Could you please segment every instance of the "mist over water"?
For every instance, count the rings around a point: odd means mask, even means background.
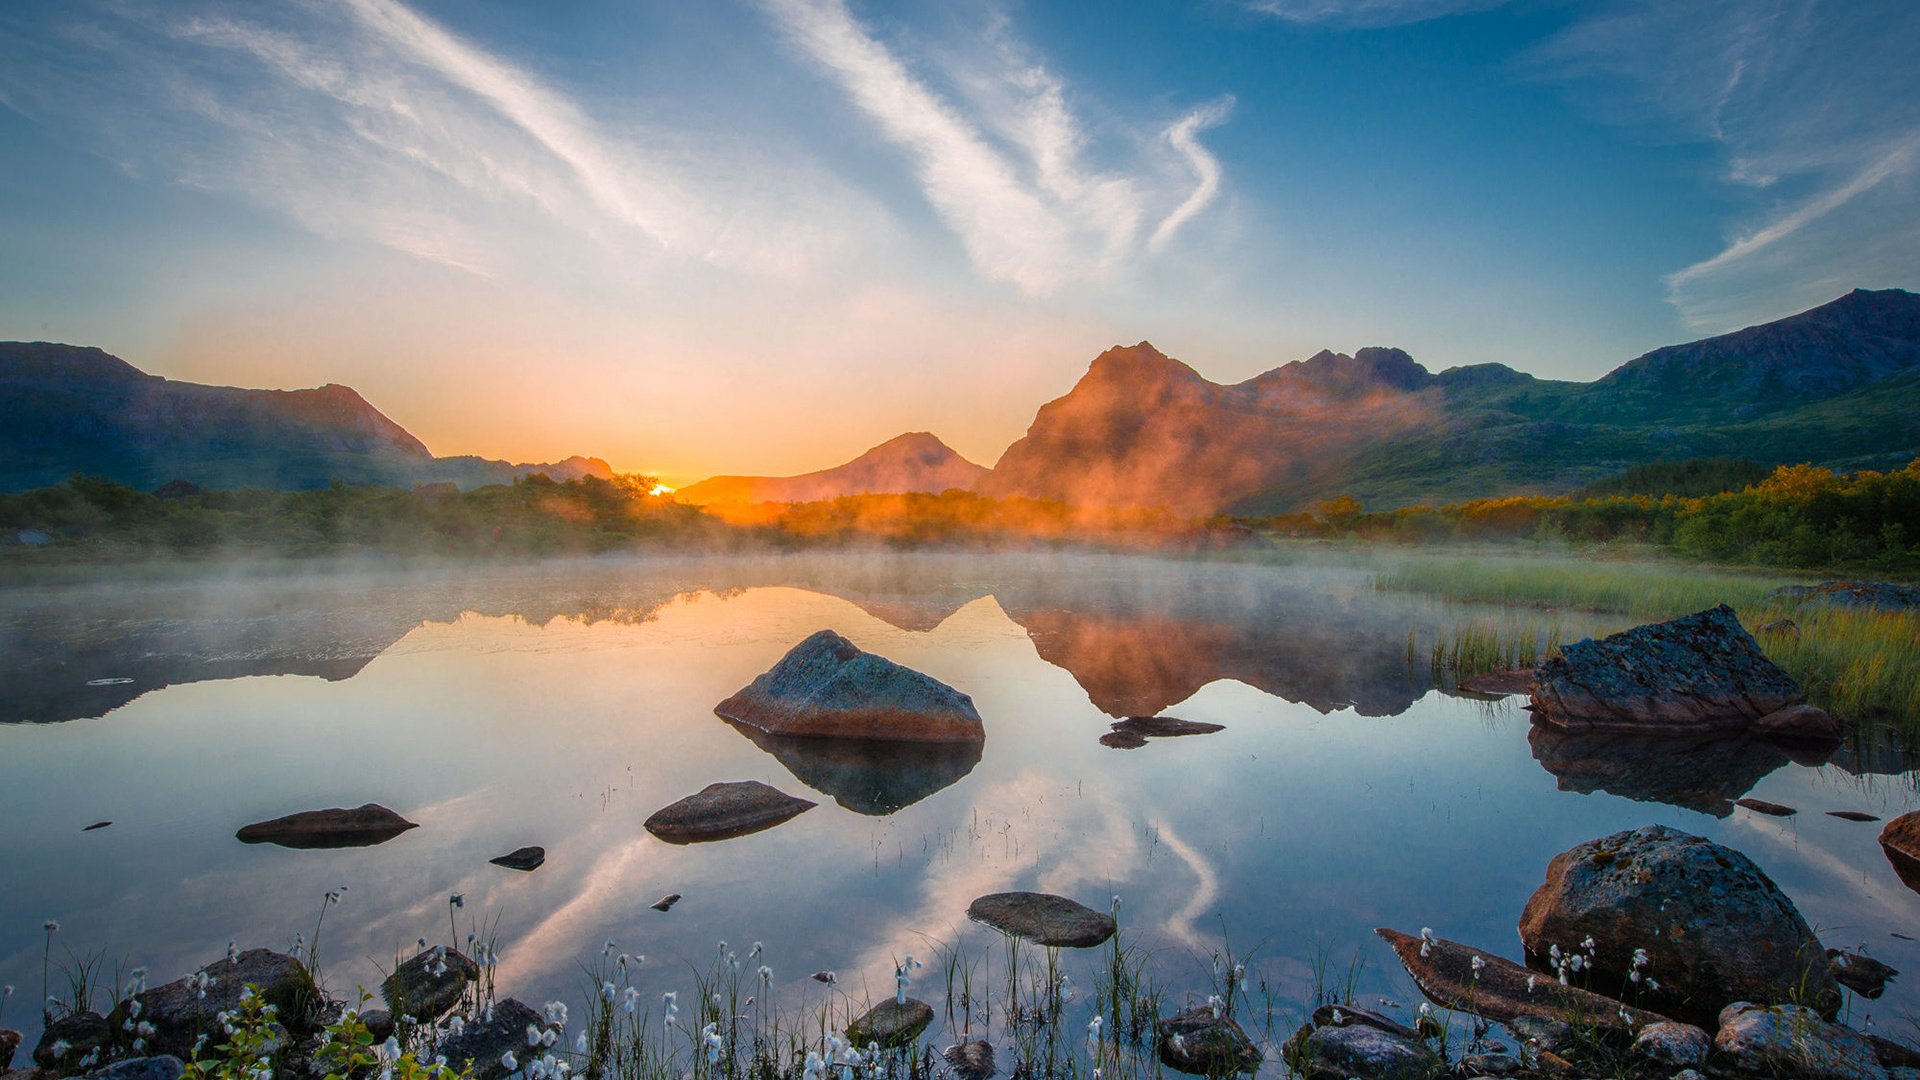
[[[1920,803],[1904,760],[1850,749],[1821,765],[1756,746],[1703,746],[1697,755],[1541,737],[1516,698],[1489,699],[1438,688],[1424,655],[1408,655],[1462,612],[1373,588],[1366,569],[1329,563],[1282,567],[1092,555],[828,556],[570,562],[14,588],[0,596],[0,978],[20,988],[6,1024],[36,1028],[43,920],[58,919],[55,961],[68,946],[170,979],[224,953],[229,940],[284,949],[311,926],[327,889],[350,887],[326,925],[319,955],[335,994],[374,984],[419,938],[446,941],[449,894],[463,894],[458,935],[475,919],[498,932],[502,993],[531,1001],[584,996],[579,966],[609,941],[647,957],[638,986],[686,992],[719,943],[765,942],[782,1006],[835,994],[806,975],[832,969],[854,996],[890,994],[893,957],[957,940],[984,956],[998,939],[963,916],[975,895],[1018,887],[1060,892],[1099,908],[1123,896],[1122,924],[1154,950],[1163,985],[1205,998],[1210,954],[1228,939],[1285,1009],[1309,997],[1317,955],[1342,970],[1359,955],[1361,1000],[1419,1001],[1373,927],[1420,928],[1519,958],[1515,920],[1553,853],[1614,830],[1664,822],[1744,850],[1785,889],[1830,946],[1859,946],[1908,973],[1879,1002],[1856,1002],[1884,1025],[1920,1005],[1920,945],[1904,939],[1920,908],[1877,849],[1877,827],[1825,815],[1846,808],[1890,818]],[[824,627],[972,695],[986,726],[978,756],[760,738],[716,717],[712,707]],[[669,846],[641,828],[652,811],[715,781],[757,779],[821,805],[769,831],[713,844]],[[385,804],[422,826],[377,847],[303,852],[235,841],[239,826],[297,811],[367,802]],[[1098,742],[1117,718],[1158,713],[1225,728],[1121,750]],[[546,847],[547,865],[523,875],[486,862],[526,844]],[[1799,808],[1797,817],[1768,819],[1730,805],[1746,793]],[[1623,621],[1560,613],[1567,638],[1617,629]],[[1090,957],[1068,955],[1075,983],[1091,988]],[[669,891],[685,898],[664,915],[648,906]],[[939,1008],[937,978],[914,988]]]

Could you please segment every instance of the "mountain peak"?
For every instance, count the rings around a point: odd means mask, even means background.
[[[839,466],[800,475],[783,477],[715,476],[680,489],[676,497],[686,503],[711,506],[739,506],[759,503],[813,501],[860,494],[935,493],[951,489],[969,489],[988,470],[963,458],[931,432],[908,432],[887,440]]]

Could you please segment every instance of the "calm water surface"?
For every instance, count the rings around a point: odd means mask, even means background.
[[[719,943],[765,942],[778,1000],[797,1007],[830,992],[806,976],[830,968],[854,994],[891,992],[892,957],[958,941],[984,957],[995,940],[963,917],[973,896],[1018,887],[1065,893],[1103,909],[1116,894],[1167,985],[1205,997],[1210,955],[1229,940],[1284,1008],[1310,997],[1317,955],[1343,969],[1357,955],[1364,1000],[1418,1001],[1373,927],[1422,928],[1519,959],[1516,918],[1552,855],[1580,840],[1660,821],[1746,851],[1790,894],[1829,945],[1858,945],[1908,973],[1879,1002],[1853,1002],[1852,1018],[1910,1037],[1904,1017],[1920,1007],[1919,904],[1878,851],[1877,827],[1826,816],[1845,808],[1891,817],[1915,806],[1914,775],[1896,755],[1849,748],[1823,765],[1743,743],[1675,750],[1534,735],[1518,702],[1444,693],[1409,655],[1463,611],[1373,590],[1363,572],[1081,556],[927,556],[635,561],[6,591],[0,601],[0,981],[20,987],[3,1022],[35,1034],[45,919],[61,922],[55,945],[174,978],[240,944],[282,947],[312,928],[327,889],[350,887],[325,926],[320,955],[335,993],[373,983],[415,939],[447,940],[449,894],[463,894],[458,933],[481,920],[499,935],[502,991],[531,1001],[585,997],[579,966],[609,941],[646,957],[642,987],[688,991]],[[823,626],[970,693],[986,723],[981,756],[892,758],[841,745],[760,745],[714,715],[712,707]],[[821,805],[776,829],[720,843],[673,847],[643,831],[649,813],[716,780],[758,779]],[[237,827],[295,811],[374,801],[422,826],[378,847],[308,852],[237,843]],[[1158,713],[1225,725],[1224,732],[1113,750],[1097,741],[1116,717]],[[545,867],[522,875],[486,861],[528,843],[548,848]],[[1729,804],[1745,793],[1799,808],[1793,818],[1767,818]],[[1622,625],[1562,616],[1570,638]],[[665,915],[647,906],[668,891],[685,898]],[[932,975],[913,992],[937,1000],[944,987]],[[1492,622],[1540,617],[1480,610]]]

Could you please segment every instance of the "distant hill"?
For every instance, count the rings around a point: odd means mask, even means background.
[[[541,471],[560,481],[584,475],[611,476],[606,462],[581,456],[546,465],[513,464],[468,456],[437,458],[419,440],[348,387],[336,385],[297,390],[252,390],[175,381],[149,374],[99,349],[41,342],[0,342],[0,490],[23,490],[57,483],[77,471],[148,489],[176,479],[212,488],[263,487],[304,490],[337,480],[398,485],[445,481],[471,488]]]
[[[1399,349],[1363,348],[1351,356],[1324,352],[1233,385],[1215,384],[1145,343],[1104,352],[1068,395],[1042,406],[1028,431],[974,489],[987,495],[1043,497],[1093,505],[1164,505],[1186,513],[1261,513],[1296,508],[1349,494],[1376,508],[1501,494],[1566,492],[1649,462],[1736,456],[1763,464],[1810,462],[1841,468],[1900,466],[1920,454],[1920,297],[1902,290],[1856,291],[1818,308],[1768,324],[1647,353],[1593,383],[1542,380],[1494,363],[1430,372]]]
[[[772,502],[801,502],[829,499],[847,495],[945,491],[951,489],[970,489],[988,470],[963,458],[931,433],[916,432],[898,436],[868,450],[847,463],[832,468],[790,477],[716,476],[679,489],[675,497],[685,503],[710,506],[734,506]]]

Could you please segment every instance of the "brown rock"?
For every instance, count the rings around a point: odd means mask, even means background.
[[[1901,880],[1916,892],[1920,892],[1920,811],[1912,811],[1895,818],[1884,827],[1879,837],[1882,848]]]
[[[869,1045],[877,1043],[883,1050],[908,1045],[931,1024],[934,1014],[930,1004],[908,997],[903,1004],[896,999],[889,999],[873,1007],[849,1025],[847,1035],[855,1048],[864,1051]]]
[[[714,708],[721,717],[777,735],[948,742],[980,742],[984,740],[983,724],[969,697],[936,679],[860,649],[832,630],[821,630],[794,647],[773,668]]]
[[[1845,730],[1840,720],[1824,710],[1808,704],[1797,704],[1780,709],[1761,717],[1753,723],[1751,730],[1756,734],[1788,742],[1833,743],[1843,739]]]
[[[528,846],[489,860],[491,864],[525,872],[531,872],[544,864],[546,853],[544,847]]]
[[[1797,811],[1795,808],[1751,797],[1743,797],[1734,801],[1735,805],[1763,814],[1780,817],[1796,815]]]
[[[290,848],[311,849],[369,846],[386,842],[418,826],[385,807],[369,803],[354,809],[334,808],[297,813],[243,827],[236,835],[239,840],[248,844],[271,843]]]
[[[1438,938],[1427,940],[1381,927],[1375,931],[1389,943],[1422,992],[1438,1004],[1500,1022],[1509,1022],[1525,1016],[1544,1016],[1574,1025],[1621,1032],[1670,1019],[1576,987],[1561,985],[1554,976],[1543,975],[1484,951]],[[1472,963],[1478,957],[1482,966],[1476,971]]]
[[[722,840],[750,834],[776,826],[817,805],[810,801],[793,797],[759,781],[715,783],[656,812],[645,821],[645,828],[664,841],[681,844]]]
[[[972,901],[967,912],[969,918],[1003,932],[1043,946],[1085,948],[1102,944],[1114,934],[1117,925],[1111,916],[1061,896],[1030,892],[1006,892],[982,896]]]
[[[1110,725],[1114,732],[1125,733],[1147,738],[1168,738],[1215,733],[1224,730],[1224,725],[1205,722],[1190,721],[1170,716],[1131,716]]]
[[[1857,823],[1876,822],[1881,820],[1878,816],[1859,811],[1845,810],[1827,812],[1829,816]]]

